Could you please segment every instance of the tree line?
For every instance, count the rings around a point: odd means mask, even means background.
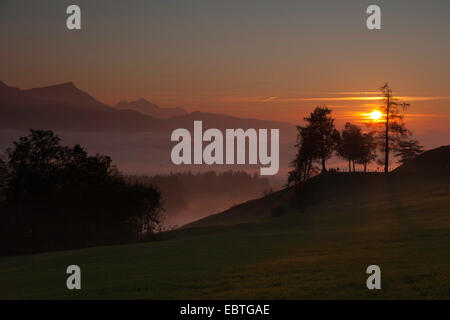
[[[233,204],[259,197],[263,194],[270,192],[271,186],[268,179],[256,173],[252,174],[244,171],[239,171],[229,170],[221,172],[216,171],[210,171],[194,173],[190,171],[180,172],[171,172],[167,174],[160,174],[151,176],[143,175],[133,175],[125,176],[125,179],[131,183],[138,183],[146,185],[156,185],[163,196],[166,219],[170,222],[184,215],[194,218],[198,215],[198,218],[203,217],[204,210],[211,206],[211,213],[215,210],[215,203],[223,205],[228,204]]]
[[[163,212],[161,194],[154,186],[135,183],[128,183],[112,164],[111,158],[104,155],[89,156],[79,144],[72,147],[60,145],[60,138],[51,131],[39,130],[30,130],[29,134],[17,140],[12,148],[7,149],[5,159],[0,161],[0,255],[16,254],[128,242],[152,238],[161,227],[163,220]]]
[[[125,179],[131,183],[138,183],[146,185],[157,185],[163,196],[165,203],[165,208],[169,212],[179,211],[185,208],[192,199],[198,199],[213,198],[217,197],[233,199],[248,198],[248,199],[257,197],[271,189],[270,183],[268,179],[257,174],[256,172],[252,174],[242,171],[227,170],[222,172],[211,171],[199,172],[194,173],[190,171],[178,172],[171,172],[167,174],[159,174],[151,176],[143,175],[131,175],[125,176]]]
[[[401,110],[406,110],[410,105],[399,101],[393,96],[392,91],[387,83],[380,88],[383,98],[383,104],[380,108],[380,113],[384,116],[378,121],[371,121],[366,123],[367,129],[365,133],[360,126],[347,122],[341,133],[336,129],[332,112],[326,105],[317,106],[310,115],[304,118],[306,125],[302,126],[297,126],[298,132],[296,147],[297,153],[291,164],[292,169],[288,176],[288,185],[295,185],[302,184],[312,176],[320,172],[326,172],[326,160],[336,155],[348,162],[348,172],[356,171],[356,164],[362,165],[365,173],[369,164],[376,161],[380,165],[384,165],[384,172],[388,174],[391,155],[398,158],[398,162],[403,164],[423,152],[423,148],[417,140],[410,139],[412,132],[406,128]]]

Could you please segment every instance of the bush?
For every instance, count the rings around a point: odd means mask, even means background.
[[[155,187],[137,184],[129,185],[112,164],[111,158],[103,155],[89,156],[81,146],[68,147],[60,145],[60,139],[52,131],[30,130],[30,134],[14,143],[14,147],[7,150],[7,160],[0,163],[3,199],[0,204],[1,211],[0,252],[11,254],[108,244],[139,240],[155,232],[160,225],[162,216],[161,195]]]

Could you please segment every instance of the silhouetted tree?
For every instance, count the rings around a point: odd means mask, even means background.
[[[377,157],[376,150],[377,145],[375,137],[373,132],[369,132],[367,133],[363,133],[362,138],[362,146],[361,153],[357,159],[357,163],[362,164],[364,169],[364,172],[367,172],[367,167],[371,162],[375,161]]]
[[[303,119],[307,122],[307,126],[297,126],[298,133],[296,146],[297,150],[296,157],[292,160],[291,165],[292,169],[288,175],[288,185],[294,184],[295,185],[303,183],[310,178],[312,174],[316,173],[317,169],[313,164],[318,160],[321,164],[322,172],[326,172],[326,160],[331,157],[333,153],[337,148],[339,144],[340,138],[339,132],[335,129],[334,120],[331,116],[331,110],[324,106],[317,106],[309,116]]]
[[[296,156],[291,162],[291,166],[293,169],[289,172],[288,177],[288,185],[294,184],[295,185],[302,184],[311,177],[311,175],[317,172],[317,168],[314,166],[314,162],[319,156],[319,151],[317,147],[317,143],[318,137],[315,130],[308,126],[306,127],[297,126],[298,133],[296,146],[297,150]]]
[[[321,161],[322,172],[326,172],[326,160],[330,158],[335,150],[339,139],[339,133],[336,129],[334,123],[334,118],[331,117],[331,110],[325,106],[317,106],[314,111],[310,113],[309,117],[305,117],[304,119],[308,124],[308,130],[312,131],[310,134],[315,143],[316,150],[313,155],[317,154]]]
[[[342,137],[338,149],[338,154],[344,159],[348,161],[348,167],[350,173],[352,170],[352,164],[354,172],[355,170],[355,162],[359,160],[362,156],[363,150],[363,135],[361,131],[361,128],[348,122],[347,122],[342,132]]]
[[[1,204],[2,208],[1,217],[4,229],[0,235],[1,243],[8,243],[8,248],[0,248],[14,253],[87,246],[137,240],[148,236],[154,232],[161,221],[162,210],[160,193],[154,187],[128,184],[113,165],[110,158],[104,155],[88,156],[87,152],[78,144],[73,147],[61,146],[59,137],[51,131],[37,130],[30,130],[30,134],[14,142],[14,147],[7,150],[7,161],[2,162],[0,172],[4,187],[4,199]]]
[[[381,107],[384,117],[383,121],[373,123],[372,125],[379,127],[377,133],[382,152],[384,153],[384,159],[379,163],[384,165],[384,172],[389,173],[389,159],[392,148],[394,151],[398,146],[399,142],[411,133],[406,128],[403,122],[403,116],[400,112],[400,107],[403,111],[410,107],[408,103],[398,101],[393,95],[388,83],[387,83],[380,88],[383,95],[384,105]]]
[[[4,195],[5,190],[8,180],[7,182],[8,176],[8,170],[7,165],[4,160],[0,157],[0,201]]]
[[[148,186],[157,185],[165,201],[164,206],[166,210],[165,214],[167,217],[181,214],[194,203],[197,205],[201,200],[202,204],[206,198],[209,202],[214,199],[227,202],[233,201],[239,202],[248,199],[260,196],[263,191],[271,188],[269,180],[256,173],[252,175],[244,171],[238,171],[228,170],[223,172],[210,171],[193,174],[190,172],[180,172],[150,176],[125,176],[126,180],[132,183],[137,182]]]
[[[421,146],[417,140],[403,140],[399,142],[398,148],[396,151],[396,156],[400,157],[401,158],[397,161],[402,164],[403,164],[407,162],[408,161],[413,159],[419,155],[424,152],[423,146]]]
[[[355,163],[363,165],[365,173],[367,170],[367,165],[376,159],[376,143],[373,132],[363,133],[360,127],[347,122],[342,132],[341,140],[338,149],[338,154],[344,159],[348,160],[349,171],[355,171]]]

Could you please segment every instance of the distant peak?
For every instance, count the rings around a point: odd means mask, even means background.
[[[121,101],[116,105],[117,107],[126,108],[140,107],[149,108],[159,108],[158,106],[147,100],[143,98],[141,98],[133,101],[129,101],[125,100]]]
[[[64,83],[58,84],[46,87],[49,88],[58,88],[74,90],[73,89],[79,90],[75,85],[73,82],[66,82]]]
[[[143,98],[141,98],[134,101],[131,101],[130,104],[136,105],[140,105],[155,108],[159,108],[158,106],[150,101],[147,100]]]
[[[81,90],[75,86],[73,82],[67,82],[59,84],[57,84],[43,87],[33,88],[28,90],[33,91],[48,91],[55,92],[53,91],[66,92],[81,92]]]
[[[17,92],[18,91],[20,91],[20,89],[17,89],[19,88],[9,86],[4,82],[0,80],[0,89],[2,89],[2,91],[9,91],[13,90]]]
[[[81,90],[75,86],[73,82],[66,82],[62,83],[48,86],[29,89],[24,91],[30,94],[35,98],[45,101],[65,105],[70,105],[78,107],[96,107],[104,109],[109,108],[102,103],[98,101],[87,93]]]
[[[57,86],[68,87],[73,87],[77,88],[76,87],[73,82],[66,82],[59,85],[55,85]]]

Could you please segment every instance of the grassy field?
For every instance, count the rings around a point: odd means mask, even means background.
[[[319,299],[334,298],[379,299],[450,298],[450,198],[447,179],[436,183],[408,182],[394,183],[382,179],[377,182],[363,183],[346,179],[332,184],[327,181],[321,181],[323,195],[313,200],[308,208],[300,212],[293,201],[285,206],[285,215],[275,218],[264,218],[259,222],[227,226],[185,229],[166,235],[167,240],[155,242],[0,258],[0,298],[5,299],[81,299],[111,298],[150,299],[248,299]],[[82,268],[82,290],[66,290],[66,267],[73,263]],[[381,266],[382,290],[369,291],[366,287],[366,267],[373,264]]]

